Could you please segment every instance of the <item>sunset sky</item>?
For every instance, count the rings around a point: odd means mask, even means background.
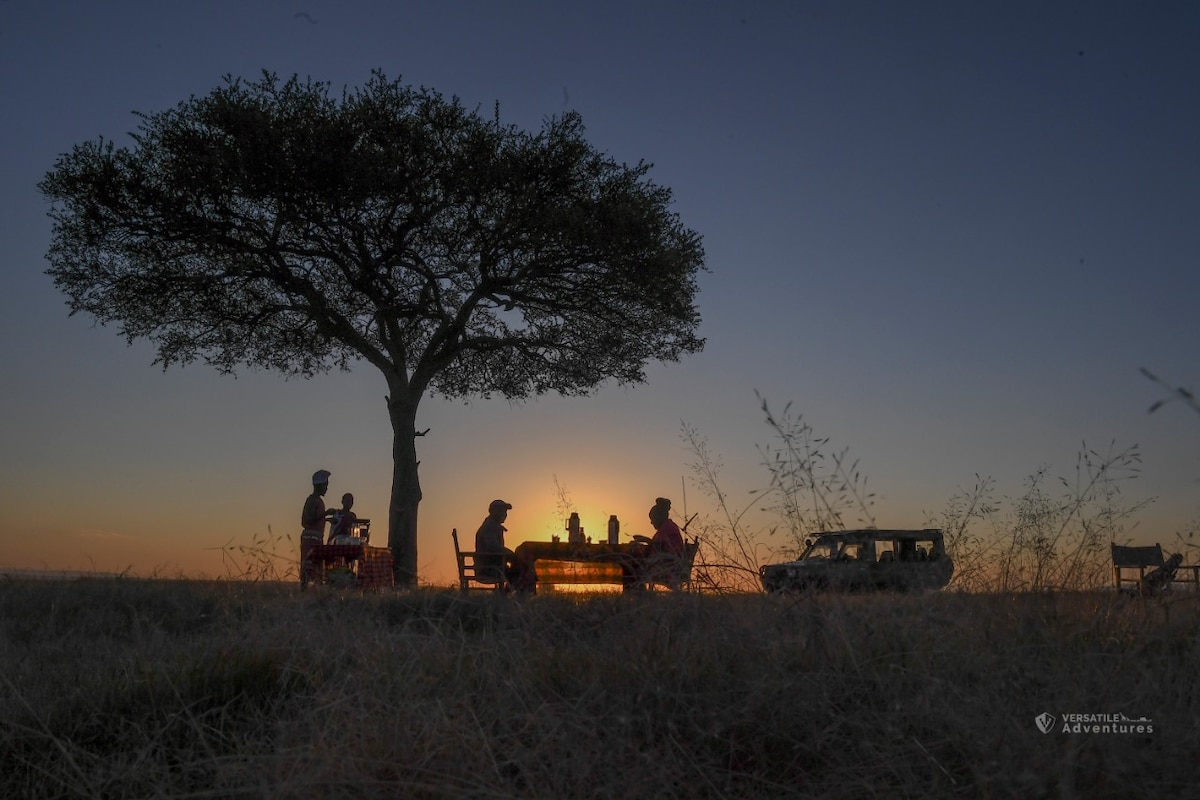
[[[605,386],[589,398],[453,402],[427,397],[418,419],[422,488],[419,561],[422,581],[445,584],[454,572],[450,529],[473,534],[494,497],[511,501],[509,545],[561,531],[556,480],[596,535],[614,513],[627,533],[649,533],[646,513],[657,495],[673,498],[677,518],[713,506],[687,478],[694,456],[680,436],[682,423],[697,429],[723,461],[723,487],[740,507],[767,481],[755,446],[771,443],[754,392],[794,411],[860,463],[880,527],[921,526],[979,474],[995,479],[998,497],[1020,495],[1026,476],[1041,467],[1070,478],[1079,449],[1140,446],[1143,472],[1121,490],[1130,501],[1155,498],[1127,537],[1166,545],[1200,516],[1200,417],[1178,402],[1147,414],[1164,392],[1137,372],[1144,366],[1185,387],[1200,381],[1197,308],[1200,297],[1200,4],[1193,2],[597,2],[115,1],[0,1],[0,235],[2,355],[0,505],[5,533],[0,567],[87,569],[170,575],[224,575],[220,546],[296,534],[313,470],[331,470],[330,502],[351,490],[384,541],[392,446],[382,379],[369,365],[303,382],[249,371],[229,379],[200,364],[163,373],[145,342],[128,347],[115,331],[72,316],[44,272],[51,225],[36,184],[73,145],[102,136],[126,145],[138,111],[156,112],[217,87],[225,74],[255,78],[265,69],[355,87],[377,69],[489,110],[498,100],[502,120],[535,130],[547,116],[578,110],[596,147],[627,163],[652,162],[651,179],[672,189],[682,222],[703,236],[709,271],[699,279],[704,352],[677,364],[652,365],[642,387]]]

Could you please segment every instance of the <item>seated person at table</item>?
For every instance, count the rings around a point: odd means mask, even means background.
[[[331,543],[339,536],[354,536],[357,522],[357,515],[351,510],[355,500],[351,493],[345,493],[342,499],[342,508],[334,512],[334,521],[329,534],[329,542]]]
[[[657,583],[666,585],[673,589],[678,588],[680,581],[678,573],[681,562],[687,553],[683,536],[678,526],[670,517],[671,500],[664,498],[657,498],[654,506],[650,509],[649,518],[655,529],[655,535],[649,539],[639,536],[634,538],[649,545],[645,563],[642,572],[642,578],[648,583]]]
[[[678,525],[670,518],[671,500],[661,497],[656,499],[655,505],[650,509],[649,516],[650,522],[655,528],[655,534],[650,540],[651,551],[655,553],[671,555],[682,557],[685,553],[685,543]]]
[[[475,546],[476,556],[475,560],[477,576],[502,579],[511,587],[521,590],[532,589],[536,580],[532,574],[505,544],[504,537],[506,529],[503,524],[512,505],[502,500],[496,499],[489,506],[489,513],[477,531]]]

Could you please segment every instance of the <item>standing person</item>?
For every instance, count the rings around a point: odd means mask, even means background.
[[[301,515],[302,531],[300,539],[300,580],[302,589],[318,576],[316,566],[310,562],[309,555],[312,547],[322,544],[324,540],[324,531],[327,514],[323,498],[328,489],[328,484],[331,473],[326,470],[319,470],[312,475],[312,492],[306,499]]]

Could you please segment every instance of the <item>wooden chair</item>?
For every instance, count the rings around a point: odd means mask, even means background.
[[[458,571],[460,590],[466,592],[471,589],[484,589],[494,591],[505,591],[507,587],[503,567],[499,567],[487,565],[481,566],[477,565],[477,554],[473,551],[462,551],[459,544],[456,527],[452,533]]]

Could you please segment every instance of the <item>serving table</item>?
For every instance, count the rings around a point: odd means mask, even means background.
[[[314,583],[330,583],[330,573],[338,566],[346,566],[353,575],[356,588],[363,591],[373,591],[394,586],[393,573],[393,557],[389,549],[374,547],[362,544],[327,544],[311,546],[306,552],[308,564],[301,564],[302,574],[307,566]]]

